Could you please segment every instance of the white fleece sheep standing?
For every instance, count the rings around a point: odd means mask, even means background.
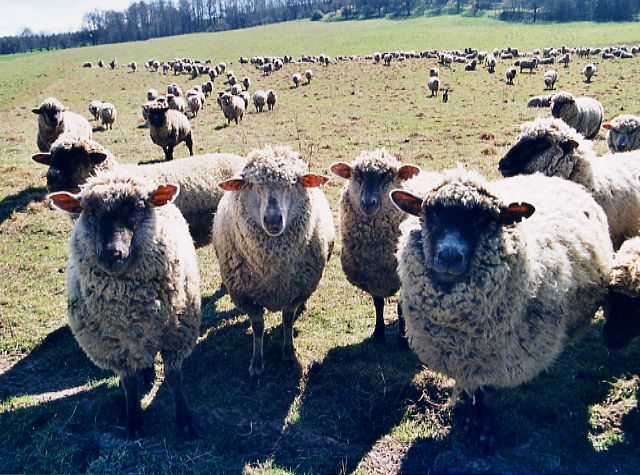
[[[255,91],[252,97],[253,103],[255,107],[256,111],[256,113],[262,112],[267,100],[267,94],[265,91],[261,90],[256,90],[258,91]]]
[[[400,286],[396,258],[397,242],[400,235],[400,224],[407,216],[390,201],[389,192],[395,188],[401,188],[405,182],[420,173],[420,169],[413,165],[403,165],[391,154],[383,148],[376,150],[362,153],[351,163],[338,162],[331,165],[331,170],[335,175],[348,180],[343,188],[339,204],[340,215],[339,228],[342,240],[341,259],[342,268],[349,282],[372,296],[375,310],[375,329],[373,335],[375,341],[385,341],[384,299],[396,294]],[[399,306],[398,315],[399,328],[398,341],[400,345],[405,344],[404,325]]]
[[[228,93],[224,93],[218,98],[218,102],[225,117],[228,121],[228,126],[233,119],[237,125],[242,120],[246,108],[244,98]]]
[[[307,81],[307,84],[310,84],[311,80],[312,80],[313,74],[312,70],[306,70],[304,74]]]
[[[575,97],[571,94],[565,91],[555,93],[552,99],[551,110],[553,117],[561,119],[580,133],[587,139],[592,140],[597,136],[603,121],[604,115],[604,111],[601,103],[594,99],[589,97]]]
[[[559,119],[547,118],[540,118],[534,121],[522,124],[520,134],[512,147],[499,162],[499,170],[505,176],[539,173],[549,176],[559,177],[582,185],[590,192],[603,209],[607,217],[612,241],[616,250],[625,239],[640,234],[640,182],[637,178],[640,174],[640,151],[598,157],[593,149],[592,142],[585,139],[572,128]]]
[[[114,123],[117,117],[117,110],[115,106],[111,103],[106,102],[101,105],[99,112],[99,116],[102,124],[104,128],[112,130]]]
[[[392,191],[392,199],[401,209],[419,218],[419,222],[403,230],[398,252],[398,270],[401,282],[400,298],[410,346],[426,366],[454,379],[458,387],[474,397],[470,428],[483,452],[491,451],[495,438],[496,422],[485,399],[493,388],[515,387],[529,381],[548,368],[568,344],[590,327],[593,316],[605,295],[609,277],[612,248],[608,235],[606,217],[601,208],[581,186],[541,175],[511,178],[489,183],[476,174],[459,170],[448,173],[423,199],[401,190]]]
[[[607,142],[610,152],[614,153],[623,152],[640,149],[640,116],[632,115],[619,115],[609,122],[602,124],[603,128],[607,130]]]
[[[221,187],[227,191],[220,201],[213,227],[213,242],[220,265],[222,280],[236,306],[248,314],[253,332],[253,355],[249,370],[252,377],[260,376],[264,370],[263,356],[264,310],[282,311],[284,336],[282,349],[284,360],[296,361],[293,343],[293,324],[304,308],[305,303],[317,287],[328,259],[332,251],[335,233],[331,212],[325,194],[317,187],[326,182],[328,178],[308,172],[307,166],[291,148],[282,146],[268,147],[249,153],[247,163],[238,177],[221,183]]]
[[[431,76],[433,77],[429,77],[427,85],[431,93],[431,97],[437,96],[439,88],[440,88],[440,81],[438,76]]]
[[[92,116],[93,116],[94,120],[98,120],[99,118],[99,110],[103,103],[99,100],[91,100],[89,104],[88,109]]]
[[[167,184],[157,187],[127,174],[106,172],[89,180],[78,196],[60,191],[49,196],[55,206],[77,217],[69,243],[69,259],[67,271],[68,318],[70,328],[81,347],[98,367],[112,370],[120,377],[127,399],[127,437],[132,439],[143,433],[143,417],[138,389],[138,374],[153,367],[156,354],[162,354],[165,379],[174,397],[177,423],[180,434],[187,439],[198,434],[187,404],[182,385],[182,363],[194,347],[199,333],[201,314],[200,280],[195,251],[184,219],[172,202],[178,192],[178,186]]]
[[[31,109],[33,113],[38,115],[38,123],[37,144],[38,148],[41,152],[45,152],[49,151],[52,143],[63,133],[72,133],[78,136],[88,138],[92,138],[92,127],[86,118],[65,108],[56,98],[50,97],[44,100],[38,108]]]
[[[543,77],[543,81],[545,86],[545,90],[553,90],[555,87],[555,83],[557,82],[558,76],[558,72],[555,70],[549,70],[544,73]]]
[[[166,160],[173,160],[173,149],[180,143],[184,141],[189,150],[189,154],[193,156],[193,142],[191,126],[187,117],[182,113],[176,110],[171,109],[167,106],[159,104],[151,104],[147,107],[150,136],[154,144],[162,146]]]
[[[292,76],[292,80],[294,84],[295,87],[298,87],[300,84],[302,80],[301,74],[297,73]]]
[[[174,161],[142,165],[127,164],[121,166],[111,152],[93,140],[79,138],[65,133],[52,146],[50,153],[40,153],[33,156],[33,161],[48,166],[47,177],[47,184],[49,191],[65,191],[76,193],[89,178],[101,171],[121,169],[159,185],[168,182],[178,185],[181,191],[174,203],[188,222],[190,233],[197,248],[211,243],[211,229],[215,213],[223,192],[218,186],[218,182],[230,178],[240,171],[245,162],[244,158],[238,155],[227,153],[219,153],[195,156]]]
[[[514,83],[513,81],[516,76],[517,72],[518,71],[514,68],[510,68],[505,72],[505,76],[507,80],[507,84],[509,85],[513,85]]]
[[[597,72],[597,68],[595,64],[591,63],[589,63],[583,68],[582,73],[585,77],[586,83],[590,83],[592,78],[596,73]]]

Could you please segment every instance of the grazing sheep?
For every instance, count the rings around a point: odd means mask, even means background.
[[[478,60],[474,59],[464,65],[466,66],[464,67],[465,71],[475,71],[477,66],[477,61]]]
[[[296,88],[297,87],[298,87],[302,80],[301,75],[297,73],[292,76],[292,80]]]
[[[607,137],[607,142],[610,152],[614,153],[621,152],[625,152],[633,150],[640,149],[640,116],[630,115],[621,115],[616,117],[612,120],[602,125],[604,129],[608,130]]]
[[[538,58],[534,58],[530,60],[520,60],[518,64],[517,65],[519,66],[520,70],[520,74],[522,74],[523,70],[524,69],[528,69],[530,70],[530,74],[532,74],[533,70],[533,69],[537,69],[538,65]]]
[[[511,178],[489,183],[476,174],[459,170],[448,173],[423,199],[401,190],[392,191],[391,198],[398,207],[420,218],[420,223],[404,228],[398,251],[398,271],[401,283],[400,299],[410,345],[425,365],[454,379],[459,388],[473,396],[470,429],[482,452],[490,452],[495,440],[496,421],[485,397],[496,387],[516,387],[531,380],[551,365],[567,344],[578,338],[591,324],[592,319],[605,294],[609,276],[612,248],[608,237],[606,217],[600,207],[581,186],[541,175]]]
[[[399,290],[400,282],[396,271],[397,263],[395,254],[400,233],[400,224],[407,216],[394,206],[389,197],[389,192],[394,188],[401,188],[403,183],[419,174],[421,169],[413,165],[403,165],[383,148],[369,152],[363,152],[351,163],[338,162],[331,165],[331,170],[335,175],[348,180],[343,188],[339,204],[340,213],[339,228],[342,240],[341,261],[343,270],[349,282],[372,296],[375,309],[375,329],[373,335],[375,341],[385,341],[384,299],[393,295]],[[404,338],[404,322],[398,306],[399,333],[398,342],[407,342]]]
[[[565,68],[568,68],[571,60],[570,53],[565,53],[563,57],[558,60],[558,63],[563,64]]]
[[[596,73],[597,72],[597,68],[595,64],[590,63],[590,64],[585,65],[585,66],[582,71],[582,73],[585,77],[587,83],[590,83],[592,78]]]
[[[89,104],[88,108],[94,119],[94,120],[98,120],[99,118],[99,110],[103,103],[99,100],[91,100]]]
[[[545,95],[535,96],[529,99],[527,103],[527,107],[532,108],[546,108],[550,106],[553,94],[548,94],[550,95]]]
[[[45,152],[49,151],[52,143],[63,133],[72,133],[84,138],[91,138],[92,134],[92,128],[86,118],[65,108],[56,98],[50,97],[44,100],[38,108],[31,109],[33,113],[38,115],[38,125],[37,144],[38,148],[41,152]]]
[[[307,84],[310,84],[313,74],[311,70],[306,70],[304,74],[307,81]]]
[[[159,95],[158,91],[154,88],[152,88],[147,91],[147,101],[153,101],[157,99]]]
[[[618,155],[597,157],[591,142],[585,139],[572,128],[559,119],[547,118],[540,118],[534,121],[524,123],[516,142],[499,162],[499,170],[505,176],[539,173],[549,176],[559,177],[582,185],[590,192],[603,209],[608,219],[611,239],[616,250],[626,238],[640,234],[640,182],[637,178],[640,174],[640,152],[632,152]]]
[[[137,62],[132,62],[128,64],[128,66],[131,70],[132,72],[136,72],[138,67]]]
[[[558,78],[558,72],[555,70],[549,70],[544,73],[543,77],[543,81],[545,85],[545,90],[552,90],[555,88],[555,84]]]
[[[267,101],[268,111],[272,111],[275,106],[277,99],[277,95],[275,91],[273,90],[267,90]]]
[[[508,85],[512,85],[514,84],[513,81],[517,73],[517,70],[514,68],[510,68],[506,71],[505,75],[507,82]]]
[[[625,241],[616,254],[613,262],[607,302],[604,308],[605,323],[603,327],[603,339],[606,346],[611,349],[619,349],[624,347],[634,338],[640,334],[640,236],[635,238]]]
[[[160,104],[153,104],[148,107],[148,115],[150,136],[153,142],[163,148],[166,160],[172,160],[174,147],[184,141],[189,150],[189,154],[193,156],[193,148],[192,131],[187,117],[182,113]]]
[[[251,79],[248,77],[246,76],[242,78],[242,85],[245,91],[248,91],[250,87],[251,83]]]
[[[196,255],[184,218],[172,203],[180,189],[173,184],[154,185],[123,173],[107,172],[90,179],[78,195],[58,192],[48,196],[56,207],[77,217],[69,243],[69,259],[67,269],[68,321],[75,338],[84,351],[97,366],[114,371],[119,376],[125,392],[127,404],[127,438],[132,439],[143,434],[143,421],[138,388],[138,375],[153,368],[156,354],[162,354],[165,380],[174,396],[177,423],[180,434],[187,439],[197,436],[197,430],[187,405],[182,385],[181,363],[191,352],[198,338],[201,316],[200,281]]]
[[[264,106],[265,106],[267,99],[267,93],[266,93],[262,90],[256,90],[252,97],[253,103],[256,109],[256,113],[262,112]]]
[[[428,88],[431,92],[431,97],[437,96],[439,88],[440,88],[440,82],[439,77],[435,76],[428,78]]]
[[[601,103],[593,98],[585,97],[574,97],[572,94],[562,91],[553,95],[551,106],[551,112],[553,117],[561,119],[580,133],[587,139],[592,140],[597,136],[603,121],[604,115],[604,111]]]
[[[228,93],[224,93],[219,98],[219,103],[225,117],[228,121],[228,126],[233,119],[237,125],[242,120],[245,110],[245,103],[244,98]]]
[[[220,183],[221,188],[227,191],[221,199],[213,227],[213,242],[220,265],[222,280],[236,306],[248,314],[252,325],[254,343],[252,360],[249,370],[252,377],[260,376],[264,370],[263,356],[264,310],[277,311],[282,310],[284,336],[283,343],[283,357],[287,360],[296,361],[293,339],[293,323],[304,309],[305,303],[317,287],[328,259],[331,255],[335,234],[331,212],[324,193],[316,187],[326,182],[328,178],[307,172],[307,166],[291,148],[280,146],[252,151],[239,177]]]
[[[92,62],[86,62],[82,64],[82,67],[85,68],[92,68]]]
[[[99,112],[99,116],[102,124],[104,128],[112,130],[114,123],[117,117],[117,110],[115,106],[111,103],[106,102],[101,105]]]
[[[215,212],[223,192],[217,185],[218,182],[230,178],[240,170],[246,161],[236,154],[223,153],[200,155],[174,161],[142,165],[120,165],[117,160],[109,151],[93,140],[78,138],[69,134],[63,134],[53,144],[50,153],[41,153],[33,156],[33,161],[48,166],[47,177],[47,186],[50,192],[65,191],[76,194],[82,185],[91,177],[102,171],[122,169],[131,174],[153,182],[157,185],[168,182],[178,185],[181,191],[175,203],[189,224],[190,233],[197,247],[203,246],[211,242],[211,229]]]

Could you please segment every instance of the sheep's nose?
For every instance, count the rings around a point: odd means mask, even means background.
[[[273,236],[276,236],[282,233],[284,227],[283,224],[283,218],[281,214],[270,214],[264,216],[263,221],[264,228],[267,233]]]
[[[445,272],[451,274],[459,274],[463,272],[465,267],[465,261],[464,256],[460,249],[454,246],[445,246],[437,250],[435,257],[435,267],[438,272]]]
[[[115,246],[108,246],[103,250],[102,256],[104,260],[111,263],[116,262],[124,258],[124,252],[119,248]]]
[[[361,207],[365,213],[369,214],[373,214],[379,209],[380,201],[378,197],[373,195],[364,196],[361,200]]]

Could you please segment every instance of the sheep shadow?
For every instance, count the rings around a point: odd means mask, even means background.
[[[25,210],[30,203],[44,200],[47,193],[47,188],[43,186],[39,187],[34,187],[32,186],[18,192],[7,196],[0,201],[0,225],[10,218],[14,212],[21,212]]]
[[[138,165],[150,165],[155,164],[168,162],[167,161],[166,159],[149,159],[151,160],[147,160],[138,162]]]
[[[481,456],[465,436],[467,404],[461,400],[453,407],[449,433],[441,440],[423,437],[414,441],[403,456],[399,473],[546,473],[551,472],[572,473],[634,473],[640,465],[640,453],[633,447],[640,436],[637,407],[622,418],[620,426],[625,432],[626,442],[613,445],[605,449],[596,449],[594,445],[599,430],[592,414],[593,408],[607,402],[612,388],[610,381],[637,371],[640,366],[640,347],[623,355],[610,355],[601,342],[601,324],[597,324],[580,342],[565,351],[552,367],[529,383],[514,389],[504,389],[497,392],[498,441],[495,452],[489,456]]]
[[[215,132],[216,131],[222,130],[230,126],[230,124],[221,124],[214,127]]]
[[[201,330],[201,335],[205,333],[207,329],[215,326],[218,321],[231,319],[243,315],[242,311],[235,306],[229,310],[220,310],[217,305],[218,301],[223,297],[228,294],[227,290],[222,282],[217,290],[213,294],[202,297],[201,302],[202,313]]]

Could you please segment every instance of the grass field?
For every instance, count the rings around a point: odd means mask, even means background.
[[[206,432],[200,441],[185,443],[177,438],[171,397],[160,377],[144,401],[147,438],[130,443],[124,439],[124,400],[116,378],[89,363],[66,326],[65,264],[70,222],[46,207],[44,169],[29,159],[36,151],[36,118],[29,110],[50,95],[88,117],[87,104],[94,97],[114,103],[120,112],[113,131],[96,130],[94,137],[127,163],[163,158],[140,123],[139,109],[150,86],[162,90],[172,81],[186,88],[203,81],[138,71],[80,68],[83,61],[117,58],[120,63],[187,56],[226,61],[238,76],[250,75],[253,89],[275,88],[280,96],[274,113],[247,113],[241,126],[229,126],[212,100],[192,123],[196,152],[228,151],[243,154],[265,143],[285,143],[299,150],[314,171],[325,172],[333,161],[353,159],[360,151],[385,146],[402,160],[433,171],[461,163],[495,178],[497,161],[516,137],[519,123],[549,112],[525,108],[528,96],[543,93],[542,72],[517,76],[513,87],[502,80],[507,63],[499,64],[496,74],[463,71],[462,64],[441,72],[442,81],[455,88],[447,104],[427,96],[426,75],[433,61],[415,60],[384,67],[363,61],[313,67],[312,84],[291,89],[290,76],[309,67],[291,64],[266,79],[236,60],[242,54],[365,54],[376,50],[515,46],[524,49],[577,44],[597,45],[640,41],[639,24],[512,25],[485,19],[443,17],[427,19],[329,23],[296,22],[231,32],[192,35],[133,43],[0,58],[0,379],[0,472],[87,472],[128,473],[245,472],[292,473],[539,472],[634,473],[640,465],[640,416],[638,409],[640,346],[637,341],[621,353],[609,353],[601,344],[599,315],[590,334],[566,352],[549,371],[520,388],[500,392],[500,438],[496,454],[480,458],[465,441],[462,414],[456,405],[452,382],[422,367],[412,353],[396,349],[393,340],[396,329],[395,305],[387,305],[390,340],[382,345],[372,342],[373,310],[369,297],[346,282],[337,256],[332,257],[319,288],[295,328],[299,365],[293,368],[280,361],[280,316],[268,314],[265,342],[266,375],[255,385],[247,377],[252,344],[249,324],[220,289],[220,278],[212,246],[199,250],[204,312],[200,342],[185,363],[185,391]],[[570,68],[560,70],[559,88],[596,97],[604,104],[607,119],[621,113],[640,113],[640,59],[600,61],[594,83],[585,84],[579,72],[587,61],[575,59]],[[337,200],[343,183],[333,178],[325,189],[337,218]],[[603,133],[595,141],[600,153],[606,148]],[[185,146],[176,148],[176,158],[188,155]]]

